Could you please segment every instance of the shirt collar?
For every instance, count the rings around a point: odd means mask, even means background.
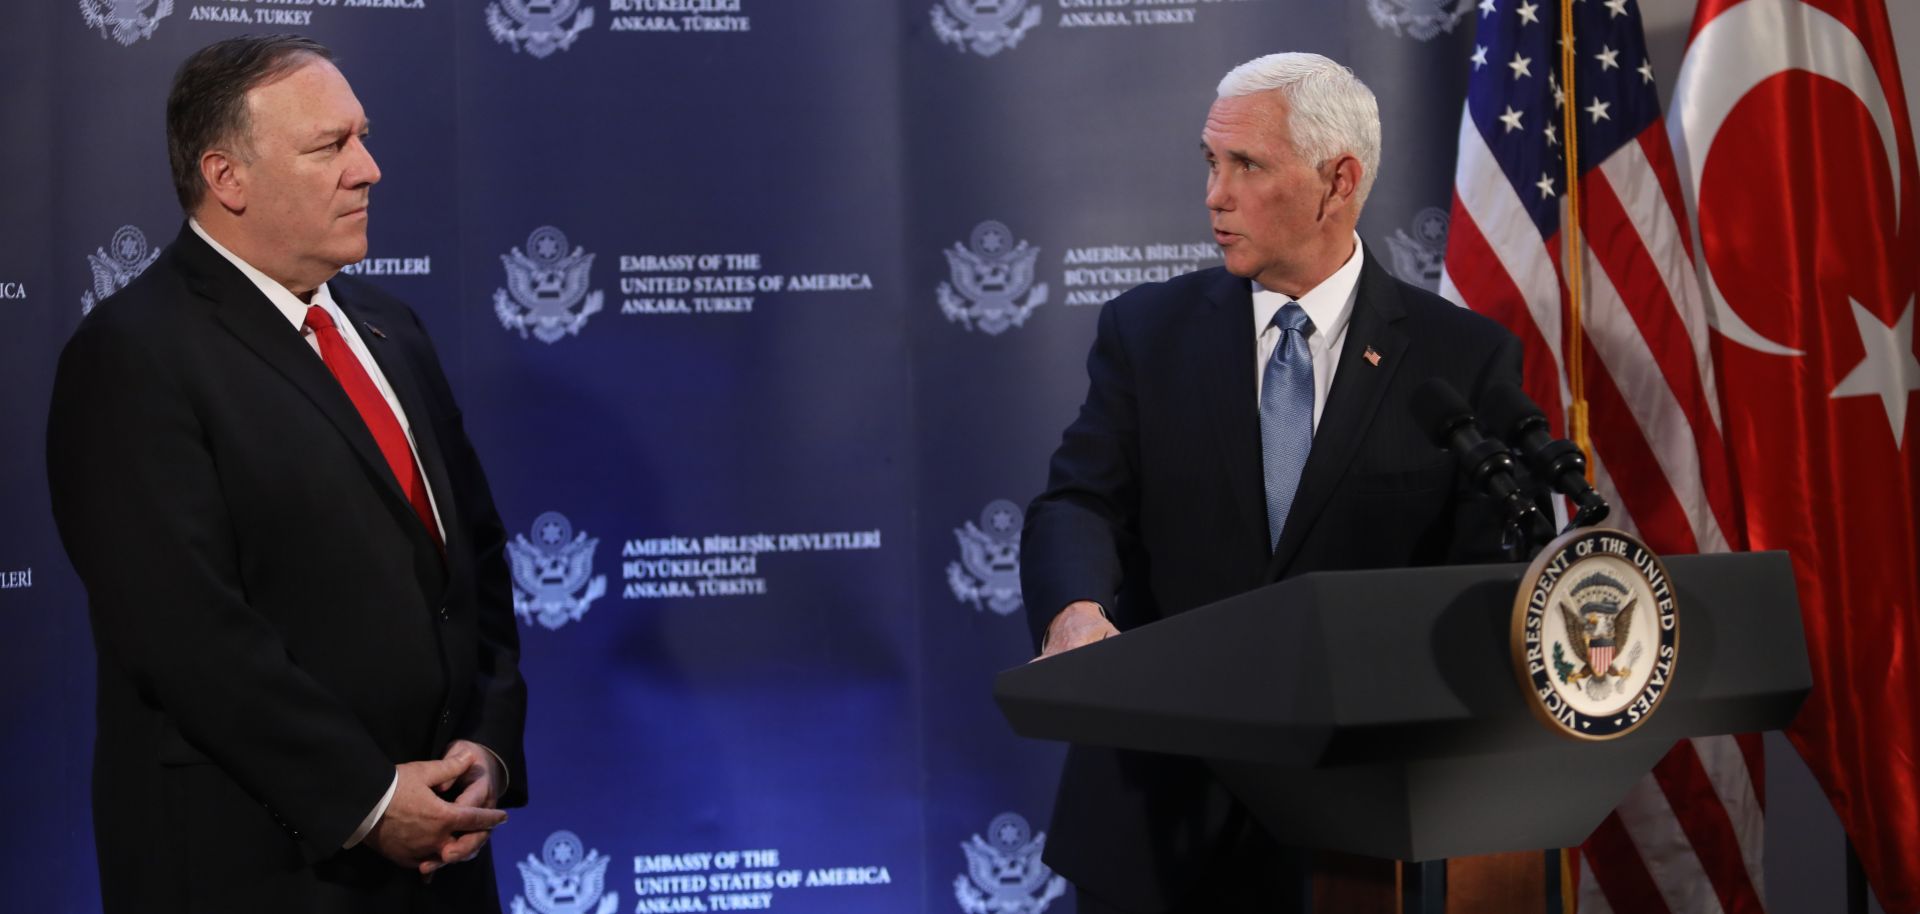
[[[1329,340],[1339,338],[1349,320],[1357,294],[1357,285],[1363,263],[1363,243],[1355,232],[1353,252],[1343,265],[1319,284],[1297,299],[1261,287],[1256,280],[1252,284],[1256,336],[1265,331],[1280,308],[1290,301],[1298,301],[1313,323],[1316,336]]]
[[[217,241],[194,218],[189,218],[189,227],[216,252],[233,265],[266,297],[298,332],[304,329],[309,302],[303,302],[289,290],[231,252]],[[345,318],[331,296],[328,284],[323,283],[316,288],[310,304],[325,307],[335,318],[336,324]]]

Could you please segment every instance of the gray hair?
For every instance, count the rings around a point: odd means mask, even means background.
[[[1322,55],[1300,52],[1268,54],[1235,67],[1218,83],[1218,98],[1240,97],[1271,90],[1281,90],[1289,104],[1288,126],[1296,153],[1316,168],[1344,152],[1354,155],[1364,168],[1355,196],[1356,207],[1363,206],[1376,177],[1380,154],[1380,121],[1376,97],[1349,69]]]
[[[326,46],[300,35],[282,34],[262,36],[247,35],[220,41],[194,52],[176,72],[166,103],[166,142],[176,195],[185,213],[193,214],[209,190],[199,169],[203,152],[226,143],[251,156],[251,126],[246,97],[251,89],[274,81],[314,59],[333,61],[333,54]]]

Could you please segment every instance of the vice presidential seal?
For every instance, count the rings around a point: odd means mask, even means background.
[[[995,817],[987,829],[987,840],[976,834],[962,844],[968,863],[968,872],[954,880],[956,899],[965,914],[1039,914],[1066,892],[1066,879],[1053,873],[1041,860],[1046,834],[1033,835],[1026,820],[1016,813],[1008,812]]]
[[[1658,557],[1634,536],[1605,527],[1571,531],[1553,542],[1534,561],[1522,579],[1513,610],[1512,645],[1514,668],[1536,715],[1560,732],[1579,739],[1602,740],[1622,736],[1646,721],[1670,688],[1678,655],[1678,612],[1668,573]]]
[[[948,583],[958,601],[972,603],[976,610],[987,608],[1002,616],[1009,615],[1021,609],[1019,550],[1023,511],[1012,502],[1003,499],[991,502],[982,512],[977,526],[972,520],[954,531],[961,549],[961,560],[948,564]]]
[[[486,17],[488,28],[495,40],[539,59],[547,57],[555,52],[569,49],[581,32],[593,25],[593,8],[580,9],[580,0],[496,0],[486,7]]]
[[[933,28],[940,41],[990,58],[1004,49],[1016,46],[1027,32],[1039,24],[1042,14],[1038,6],[1028,6],[1028,0],[944,0],[944,5],[935,5],[931,11]]]
[[[99,302],[123,288],[158,259],[160,250],[152,250],[144,233],[134,225],[125,225],[116,231],[108,245],[87,256],[93,288],[83,294],[81,301],[83,314],[90,312]]]
[[[529,236],[525,253],[517,247],[501,258],[507,274],[507,288],[497,289],[494,298],[496,313],[504,327],[551,344],[569,335],[577,335],[589,317],[603,307],[603,292],[588,289],[593,256],[577,246],[569,252],[567,237],[557,228],[543,225]]]
[[[79,5],[88,28],[99,28],[102,38],[110,38],[126,46],[153,35],[159,22],[171,13],[173,4],[170,0],[152,0],[80,0]]]
[[[942,311],[949,320],[994,336],[1022,323],[1046,300],[1048,289],[1046,283],[1034,284],[1035,264],[1040,250],[1024,241],[1016,242],[1010,230],[1000,222],[990,220],[976,225],[965,248],[958,242],[944,252],[950,266],[950,282],[941,282],[937,290]]]
[[[533,540],[520,533],[507,546],[514,585],[514,608],[517,615],[530,624],[536,622],[550,630],[556,630],[570,621],[578,621],[596,600],[607,592],[605,575],[592,576],[592,562],[598,538],[590,538],[583,532],[575,534],[567,518],[557,512],[547,512],[536,519],[532,528]]]
[[[585,850],[579,838],[569,831],[561,830],[554,833],[546,840],[540,860],[530,856],[516,864],[523,879],[525,897],[516,896],[511,904],[511,914],[614,914],[618,907],[618,892],[604,892],[606,871],[610,858],[601,856],[597,850]]]

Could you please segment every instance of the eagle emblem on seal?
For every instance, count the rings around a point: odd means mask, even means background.
[[[990,57],[1005,49],[1015,47],[1029,31],[1040,23],[1042,14],[1038,6],[1028,6],[1028,0],[945,0],[944,5],[936,4],[931,11],[933,28],[940,41],[962,49],[970,49],[981,56]]]
[[[551,226],[544,226],[531,233],[524,252],[517,246],[501,258],[507,277],[507,288],[497,289],[494,298],[495,310],[504,327],[549,344],[580,332],[589,317],[603,309],[604,296],[601,291],[588,289],[594,256],[578,246],[569,250],[566,234]]]
[[[978,524],[970,520],[954,531],[961,550],[961,559],[948,565],[948,583],[957,600],[972,604],[976,610],[989,609],[1001,616],[1009,615],[1021,609],[1019,550],[1023,512],[1012,502],[1003,499],[992,502],[983,510]]]
[[[568,50],[582,32],[593,25],[594,16],[592,7],[580,9],[580,0],[497,0],[486,7],[486,19],[489,30],[495,40],[542,60],[557,51]]]
[[[1016,239],[1004,223],[988,220],[975,227],[966,246],[956,243],[944,252],[950,268],[950,282],[941,282],[937,291],[943,314],[950,320],[994,336],[1022,324],[1047,299],[1048,285],[1033,283],[1039,249]]]
[[[1063,896],[1067,887],[1065,878],[1054,874],[1041,860],[1046,838],[1044,833],[1033,835],[1025,818],[1009,811],[994,818],[987,829],[987,839],[977,833],[962,844],[968,863],[968,872],[955,879],[956,900],[965,914],[1040,914],[1055,900]]]
[[[1450,218],[1449,213],[1436,207],[1428,207],[1417,213],[1412,226],[1414,230],[1411,235],[1404,229],[1396,229],[1393,235],[1387,238],[1387,245],[1393,264],[1393,272],[1402,280],[1430,291],[1438,291],[1445,264],[1445,251]]]
[[[173,8],[173,0],[159,0],[156,9],[154,0],[79,0],[79,6],[88,27],[99,29],[103,38],[110,38],[127,47],[140,40],[153,36],[159,22],[171,13]],[[154,11],[150,16],[145,12],[154,7]]]
[[[516,615],[531,624],[535,622],[550,630],[556,630],[570,621],[578,621],[596,600],[606,593],[606,578],[592,575],[592,563],[598,539],[589,537],[583,532],[575,534],[568,519],[557,512],[547,512],[535,520],[532,529],[533,539],[519,533],[507,546],[514,588],[514,607]]]
[[[1369,13],[1379,27],[1390,30],[1396,35],[1405,35],[1420,41],[1428,41],[1443,33],[1449,33],[1475,6],[1475,0],[1367,0]]]
[[[583,844],[572,832],[562,830],[554,833],[545,842],[541,859],[530,856],[516,864],[522,878],[525,896],[515,898],[511,906],[512,914],[613,914],[618,908],[618,894],[605,892],[606,870],[611,859],[594,850],[583,852]]]
[[[151,249],[147,238],[140,229],[132,225],[125,225],[116,231],[109,245],[97,249],[95,253],[87,255],[93,287],[82,295],[82,314],[88,313],[102,300],[122,289],[155,262],[161,253],[158,249]]]
[[[1635,601],[1626,584],[1603,573],[1595,573],[1575,583],[1570,602],[1563,598],[1557,604],[1568,634],[1566,642],[1578,662],[1569,662],[1556,651],[1556,674],[1564,684],[1586,683],[1588,692],[1612,691],[1610,680],[1621,680],[1631,675],[1631,665],[1639,659],[1637,651],[1624,658],[1617,656],[1618,647],[1629,643],[1635,616]]]

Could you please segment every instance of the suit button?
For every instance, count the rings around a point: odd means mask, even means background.
[[[450,711],[446,710],[443,710],[440,716],[440,723],[445,724],[450,723]]]
[[[450,620],[450,614],[446,607],[442,606],[439,611],[439,616],[442,622],[446,622]]]

